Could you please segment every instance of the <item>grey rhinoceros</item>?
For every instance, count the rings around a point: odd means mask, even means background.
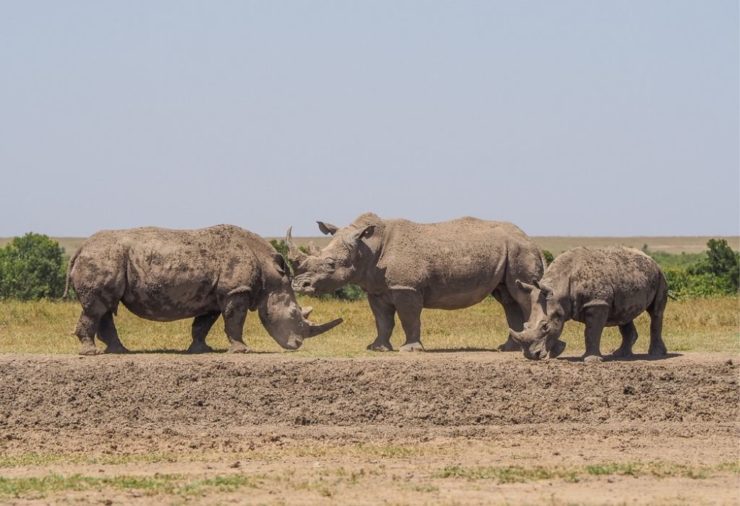
[[[406,336],[402,351],[422,350],[420,317],[422,308],[457,309],[472,306],[492,294],[503,306],[509,326],[521,329],[530,311],[529,293],[515,284],[516,279],[539,279],[544,271],[544,260],[539,249],[520,229],[511,223],[487,221],[469,217],[433,224],[420,224],[401,219],[383,219],[372,213],[365,213],[344,229],[322,222],[317,222],[321,231],[334,236],[325,248],[312,254],[304,254],[293,244],[289,229],[286,241],[290,249],[289,259],[295,267],[294,289],[306,293],[324,293],[331,292],[349,283],[357,284],[367,292],[369,304],[376,321],[377,336],[367,349],[381,351],[392,350],[390,340],[397,312]],[[499,349],[518,350],[519,346],[510,339]]]
[[[519,278],[516,283],[530,294],[532,311],[523,331],[511,330],[511,336],[521,344],[526,357],[532,359],[558,356],[566,346],[559,339],[565,322],[570,319],[585,323],[585,361],[601,361],[600,340],[604,326],[618,326],[622,337],[622,344],[613,354],[618,357],[629,357],[632,353],[632,347],[638,336],[633,320],[645,310],[651,317],[649,354],[655,356],[666,355],[666,348],[662,338],[663,316],[668,294],[666,279],[655,261],[639,250],[624,247],[590,248],[580,247],[565,252],[558,256],[548,268],[541,280],[520,281],[527,278]]]
[[[70,260],[67,283],[72,285],[82,306],[82,312],[75,331],[81,343],[81,354],[96,354],[94,335],[107,345],[105,352],[118,353],[127,351],[120,341],[113,320],[119,302],[140,317],[160,322],[193,317],[191,353],[211,351],[205,340],[210,329],[221,314],[224,318],[226,334],[230,342],[229,352],[244,352],[248,350],[242,339],[243,328],[248,310],[257,310],[261,321],[269,333],[284,349],[297,349],[305,338],[321,334],[342,322],[341,318],[322,325],[314,325],[306,319],[310,310],[302,310],[296,301],[284,260],[269,243],[257,235],[235,226],[220,225],[196,230],[171,230],[152,227],[98,232],[87,240]]]

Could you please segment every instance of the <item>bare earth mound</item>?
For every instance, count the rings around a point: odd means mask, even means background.
[[[3,355],[0,363],[0,501],[48,500],[136,502],[193,500],[197,502],[301,502],[500,503],[507,502],[596,503],[644,502],[732,504],[738,498],[738,370],[729,354],[688,354],[657,361],[637,360],[588,365],[568,360],[533,363],[514,353],[429,353],[420,355],[386,354],[375,358],[329,359],[293,358],[288,354],[182,356],[155,354],[92,357]]]

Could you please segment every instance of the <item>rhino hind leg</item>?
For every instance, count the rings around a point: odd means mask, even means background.
[[[104,353],[113,353],[117,354],[124,353],[128,353],[129,351],[121,342],[118,335],[113,318],[112,311],[107,311],[101,318],[99,323],[97,335],[101,342],[103,342],[106,346]]]
[[[377,336],[373,343],[367,346],[367,349],[373,351],[393,351],[390,340],[395,324],[395,310],[394,306],[376,295],[368,295],[368,300],[375,319]]]
[[[494,290],[492,294],[495,299],[503,306],[508,326],[515,331],[520,331],[523,329],[524,319],[523,311],[519,305],[506,289],[500,286]],[[516,351],[521,351],[521,346],[513,340],[509,334],[506,342],[498,346],[498,350],[503,352]]]
[[[393,292],[393,302],[402,325],[406,338],[404,345],[399,350],[403,352],[410,352],[425,351],[421,341],[421,313],[423,305],[422,297],[417,291],[405,289]]]
[[[83,310],[77,324],[74,332],[80,341],[80,355],[95,355],[99,353],[95,346],[94,339],[100,320],[100,316],[88,311]]]
[[[191,332],[192,336],[192,342],[187,351],[189,353],[206,353],[214,351],[211,347],[206,344],[206,338],[210,330],[220,315],[220,312],[214,312],[203,315],[199,315],[193,320]]]
[[[667,354],[667,349],[662,338],[663,317],[665,308],[667,301],[667,287],[664,286],[659,292],[651,306],[647,309],[651,319],[650,328],[650,337],[649,356],[663,356]]]
[[[612,356],[620,358],[628,358],[633,355],[632,348],[638,338],[638,334],[633,321],[618,327],[622,337],[622,342],[619,348],[613,352]]]
[[[247,353],[249,350],[243,340],[243,330],[249,306],[249,302],[248,297],[244,294],[237,294],[229,296],[224,306],[223,316],[225,325],[225,332],[230,343],[228,353]]]

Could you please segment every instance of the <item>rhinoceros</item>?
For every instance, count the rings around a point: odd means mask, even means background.
[[[113,321],[119,302],[139,317],[157,321],[170,321],[192,317],[192,343],[187,351],[194,353],[212,351],[205,341],[208,332],[219,316],[223,315],[226,334],[230,342],[229,351],[237,353],[249,351],[242,338],[247,310],[256,310],[263,325],[279,345],[286,349],[298,349],[305,338],[321,334],[342,322],[340,318],[322,325],[315,325],[307,320],[309,309],[302,310],[296,301],[285,262],[269,243],[254,233],[232,225],[220,225],[196,230],[174,230],[151,227],[99,232],[88,238],[70,260],[66,287],[72,285],[82,306],[82,312],[75,330],[81,344],[81,355],[96,354],[95,335],[106,345],[105,353],[122,353],[128,351],[120,341]]]
[[[558,356],[566,346],[559,339],[565,322],[571,319],[585,324],[585,362],[601,361],[600,340],[604,326],[618,326],[622,337],[622,344],[613,354],[617,357],[629,357],[638,335],[633,320],[645,310],[651,317],[649,354],[655,356],[666,355],[666,347],[662,338],[663,317],[668,295],[667,282],[657,263],[647,255],[636,249],[622,247],[592,248],[579,247],[560,254],[548,268],[541,280],[524,281],[518,278],[516,284],[529,293],[532,311],[523,331],[511,329],[510,333],[514,340],[521,344],[526,357],[532,359]]]
[[[343,228],[317,221],[321,232],[334,236],[323,250],[305,254],[294,245],[289,229],[286,239],[289,249],[289,259],[295,268],[294,289],[309,294],[331,292],[349,283],[357,284],[365,291],[376,323],[377,338],[366,348],[377,351],[392,351],[390,340],[397,312],[406,337],[401,351],[423,351],[420,316],[422,308],[457,309],[472,306],[492,294],[502,305],[510,328],[521,328],[530,311],[529,294],[515,283],[516,279],[538,279],[543,275],[545,262],[539,249],[517,226],[506,222],[485,221],[470,217],[440,223],[420,224],[401,219],[383,219],[372,213],[364,213],[348,226]],[[498,349],[510,351],[521,349],[510,339]]]

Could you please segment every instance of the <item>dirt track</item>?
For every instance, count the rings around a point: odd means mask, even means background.
[[[380,466],[385,470],[360,488],[337,483],[331,496],[338,500],[385,500],[405,502],[494,502],[501,499],[538,502],[546,492],[552,501],[595,502],[608,499],[661,501],[685,498],[692,503],[697,493],[709,502],[730,503],[737,499],[737,474],[720,473],[699,481],[683,476],[665,476],[660,485],[641,476],[619,494],[600,496],[593,494],[604,489],[607,477],[575,483],[540,481],[527,485],[440,478],[440,470],[450,466],[549,465],[561,468],[611,462],[666,462],[679,466],[713,466],[738,460],[738,359],[727,354],[690,354],[657,361],[640,360],[589,365],[566,359],[533,364],[517,354],[485,353],[429,353],[420,355],[389,354],[371,358],[337,359],[308,359],[287,354],[186,356],[153,354],[83,358],[0,355],[0,452],[9,456],[33,453],[57,455],[139,455],[153,452],[192,457],[174,459],[172,473],[250,472],[277,466],[274,472],[304,473],[308,483],[316,475],[302,468],[305,459],[350,469]],[[326,496],[263,485],[250,493],[265,492],[265,502],[327,500]],[[4,476],[34,476],[49,472],[88,472],[86,466],[14,466],[0,470]],[[416,493],[383,484],[389,468],[430,486]],[[148,472],[146,466],[128,464],[115,473]],[[377,495],[352,496],[373,486],[379,486]],[[413,449],[394,456],[381,446]],[[137,496],[117,495],[115,501],[134,502]],[[242,498],[221,491],[218,501]],[[356,449],[377,448],[368,457]],[[241,455],[238,468],[225,466]],[[95,494],[70,498],[99,500]],[[625,476],[609,476],[612,484]]]

